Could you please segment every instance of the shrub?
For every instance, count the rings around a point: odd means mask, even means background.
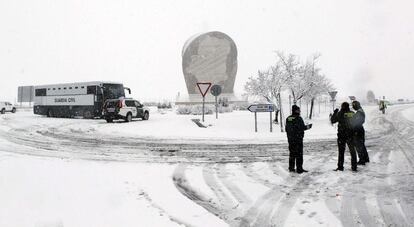
[[[185,105],[177,107],[176,112],[177,114],[182,115],[202,115],[202,105]],[[205,105],[204,115],[205,114],[213,114],[215,110],[213,105]]]

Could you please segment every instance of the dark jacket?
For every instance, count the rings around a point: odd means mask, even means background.
[[[288,142],[303,141],[304,133],[305,130],[309,129],[304,123],[303,119],[298,115],[290,115],[286,120],[286,124],[285,129],[287,134]]]
[[[364,131],[364,129],[363,125],[365,122],[365,114],[362,108],[359,108],[355,113],[352,119],[351,118],[351,123],[353,128],[356,133],[360,133]]]
[[[355,113],[352,111],[342,111],[342,110],[338,112],[334,112],[330,119],[332,124],[337,123],[338,123],[338,137],[347,138],[353,136],[353,132],[354,132],[351,121]]]

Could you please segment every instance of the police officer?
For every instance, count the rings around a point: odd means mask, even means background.
[[[292,107],[292,114],[286,120],[286,124],[285,128],[287,135],[289,146],[289,172],[295,172],[295,161],[296,163],[296,172],[300,174],[304,172],[309,172],[303,169],[303,143],[304,131],[310,129],[312,126],[312,124],[308,125],[305,125],[303,120],[300,115],[300,108],[294,104]]]
[[[339,150],[337,169],[334,171],[344,171],[343,163],[344,165],[344,159],[345,147],[347,144],[350,151],[351,157],[351,163],[352,171],[357,171],[357,160],[354,142],[353,131],[351,123],[351,120],[355,113],[349,109],[349,103],[345,102],[341,106],[341,110],[336,109],[330,119],[332,124],[338,123],[338,135],[337,133],[338,139],[337,138],[338,146],[338,152]]]
[[[363,125],[365,121],[365,114],[361,106],[360,102],[356,101],[353,101],[352,104],[353,109],[356,111],[354,116],[352,119],[352,125],[354,132],[354,136],[355,146],[358,154],[359,160],[357,164],[361,165],[365,165],[366,162],[369,162],[369,158],[366,147],[365,146],[365,131]]]
[[[387,108],[386,105],[385,101],[383,100],[381,100],[379,104],[379,110],[382,111],[383,114],[385,114],[385,109]]]

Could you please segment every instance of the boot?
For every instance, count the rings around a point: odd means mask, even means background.
[[[360,159],[357,163],[357,165],[365,165],[365,161],[363,161]]]
[[[298,175],[299,174],[308,172],[309,171],[302,169],[298,169],[300,170],[297,170]]]

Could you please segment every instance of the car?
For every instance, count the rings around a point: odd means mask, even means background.
[[[1,114],[5,114],[5,112],[9,112],[14,113],[16,112],[16,107],[12,104],[9,102],[0,102],[0,112]]]
[[[150,113],[149,109],[142,104],[138,101],[133,99],[127,98],[122,98],[118,99],[111,99],[107,100],[104,104],[103,111],[103,117],[109,124],[115,120],[123,119],[127,122],[131,122],[133,118],[140,118],[143,120],[149,120],[149,113]]]

